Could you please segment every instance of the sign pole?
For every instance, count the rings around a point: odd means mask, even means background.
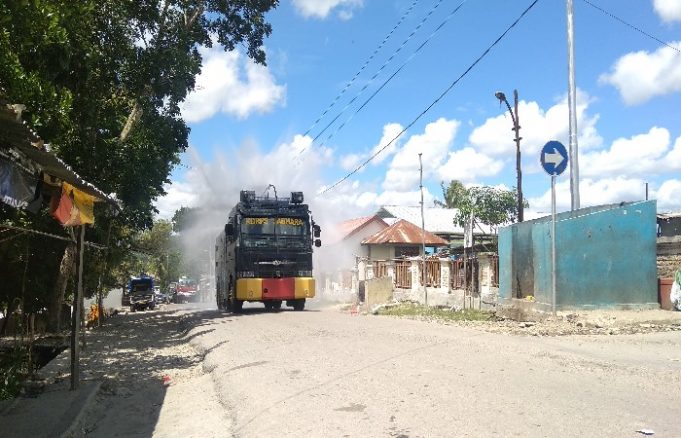
[[[556,202],[555,183],[556,177],[565,171],[569,160],[568,153],[564,145],[556,141],[549,141],[542,149],[540,156],[540,160],[542,167],[551,177],[551,212],[552,216],[551,225],[551,270],[552,312],[555,317],[556,313]]]
[[[552,222],[551,239],[552,243],[551,246],[552,268],[552,311],[554,316],[556,316],[556,204],[555,185],[556,175],[552,175],[551,178]]]

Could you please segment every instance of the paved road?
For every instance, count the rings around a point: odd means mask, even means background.
[[[333,308],[269,313],[255,307],[240,315],[224,315],[214,311],[197,312],[189,337],[193,346],[203,354],[202,373],[195,385],[185,384],[185,395],[178,389],[168,395],[189,405],[210,405],[200,430],[212,430],[214,436],[265,437],[449,437],[453,436],[548,437],[636,437],[638,428],[654,429],[656,437],[681,437],[681,336],[680,332],[622,336],[540,338],[488,333],[460,327],[384,317],[350,315]],[[163,424],[168,417],[163,406],[154,435],[173,435],[173,428]]]

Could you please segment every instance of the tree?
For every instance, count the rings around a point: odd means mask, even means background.
[[[116,220],[113,235],[129,235],[131,231],[152,227],[155,210],[153,201],[164,193],[163,187],[173,167],[179,162],[179,154],[187,148],[189,129],[181,117],[179,105],[193,88],[202,64],[198,46],[211,47],[216,41],[230,51],[241,45],[255,62],[265,64],[264,40],[272,32],[263,15],[278,5],[278,0],[129,0],[20,0],[0,3],[0,90],[12,102],[26,104],[24,118],[34,126],[41,137],[50,142],[54,151],[82,176],[108,193],[115,192],[126,207]],[[72,268],[72,255],[68,247],[62,250],[60,268],[53,272],[57,279],[51,308],[59,308]],[[108,222],[98,214],[98,223],[88,234],[88,239],[104,243]],[[46,221],[43,214],[35,218],[24,217],[25,222],[37,228]],[[0,211],[0,220],[9,216]]]
[[[515,191],[486,186],[473,186],[466,188],[460,181],[452,180],[446,189],[444,183],[441,184],[444,202],[438,200],[437,204],[446,208],[454,208],[458,210],[454,220],[458,226],[466,226],[472,215],[475,222],[482,223],[496,229],[500,226],[512,223],[517,221],[517,208]]]

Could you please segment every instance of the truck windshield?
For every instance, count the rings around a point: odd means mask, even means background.
[[[301,237],[308,235],[308,224],[306,220],[302,218],[290,217],[245,217],[241,222],[241,233],[243,238],[242,243],[248,247],[287,246],[291,246],[291,243],[283,243],[292,239],[303,244]]]
[[[260,217],[247,217],[242,220],[241,227],[242,234],[247,235],[266,235],[289,236],[301,236],[307,234],[307,222],[301,218],[283,217],[274,218]]]
[[[140,293],[147,292],[151,291],[151,284],[147,282],[141,282],[137,283],[133,283],[131,286],[131,292],[136,293]]]

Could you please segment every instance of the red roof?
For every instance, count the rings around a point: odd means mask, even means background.
[[[377,244],[416,244],[420,245],[425,240],[425,246],[444,246],[448,245],[447,241],[434,234],[427,231],[423,232],[421,228],[403,219],[396,222],[392,225],[384,229],[362,241],[362,245]]]
[[[374,216],[369,216],[346,220],[340,223],[335,226],[335,239],[331,238],[333,243],[346,239],[370,224],[370,223],[375,222],[386,228],[389,226],[380,217],[373,215]]]

